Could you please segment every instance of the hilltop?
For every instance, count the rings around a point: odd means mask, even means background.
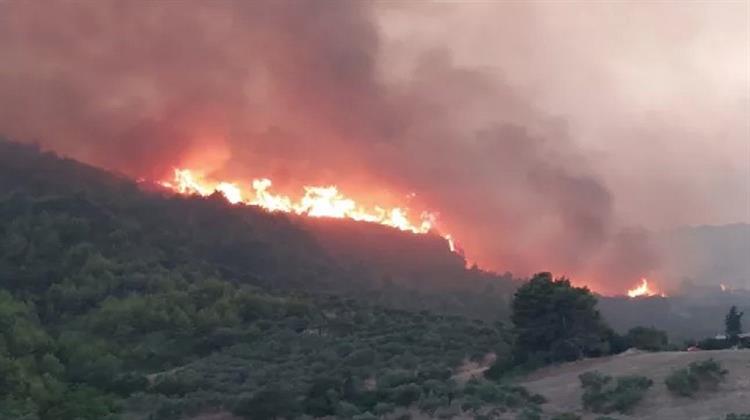
[[[443,312],[493,320],[506,314],[505,306],[517,284],[509,275],[497,275],[466,267],[463,257],[450,251],[444,238],[432,234],[418,235],[371,223],[273,213],[253,206],[231,205],[219,194],[209,197],[175,195],[145,187],[129,178],[28,146],[0,141],[0,189],[8,200],[32,200],[34,209],[43,212],[63,212],[67,215],[84,218],[100,227],[127,235],[137,235],[138,245],[134,250],[173,265],[179,262],[209,266],[240,282],[270,289],[341,293],[401,308],[420,310],[439,308]]]

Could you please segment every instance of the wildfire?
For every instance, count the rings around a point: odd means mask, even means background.
[[[399,207],[387,208],[376,206],[372,208],[365,208],[359,205],[352,199],[345,196],[334,186],[304,186],[304,196],[297,200],[285,195],[275,194],[270,191],[272,181],[264,178],[252,180],[252,196],[247,196],[237,184],[229,182],[210,182],[189,169],[175,169],[172,181],[158,182],[163,186],[181,194],[194,194],[206,196],[218,191],[230,202],[234,204],[241,203],[258,206],[272,212],[278,211],[316,217],[348,218],[355,220],[376,223],[419,234],[427,233],[434,227],[435,215],[424,211],[417,220],[410,218],[407,210]],[[452,251],[455,250],[455,243],[451,235],[444,235]]]
[[[631,298],[641,297],[644,296],[648,297],[653,296],[657,296],[666,297],[666,294],[659,292],[652,288],[649,284],[648,279],[642,277],[640,284],[636,287],[627,291],[627,295]]]

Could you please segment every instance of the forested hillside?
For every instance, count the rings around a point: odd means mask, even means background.
[[[420,401],[426,411],[449,405],[454,396],[452,370],[464,362],[507,351],[508,337],[500,325],[471,318],[495,319],[505,311],[503,303],[514,286],[509,281],[474,270],[464,270],[463,261],[436,236],[416,236],[377,226],[287,217],[244,206],[230,206],[222,197],[190,198],[148,191],[131,180],[26,146],[0,142],[0,418],[27,419],[178,418],[202,412],[228,410],[253,418],[291,413],[321,416],[339,413],[385,412]],[[491,388],[522,403],[532,397],[517,389]],[[351,243],[376,236],[384,242],[355,247]],[[468,403],[484,404],[467,396]],[[384,246],[393,243],[396,253]]]
[[[97,252],[107,256],[116,256],[142,264],[166,264],[168,269],[185,265],[195,269],[215,271],[237,282],[277,290],[342,291],[364,294],[367,299],[398,306],[426,305],[417,309],[439,308],[443,311],[495,320],[505,310],[497,301],[508,301],[517,284],[509,275],[499,276],[476,270],[467,270],[462,256],[449,251],[447,242],[436,235],[416,235],[373,224],[333,219],[303,217],[266,211],[252,206],[232,206],[217,194],[206,199],[173,195],[113,174],[49,153],[40,153],[35,147],[0,142],[0,186],[5,202],[17,211],[30,209],[34,215],[54,217],[49,223],[82,223],[78,229],[67,227],[66,238],[59,238],[60,233],[47,232],[51,237],[49,246],[67,247],[71,242],[82,241],[95,246]],[[58,255],[58,249],[47,249],[48,255]]]

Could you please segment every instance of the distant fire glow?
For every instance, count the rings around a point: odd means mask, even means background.
[[[666,297],[666,294],[659,292],[655,289],[653,285],[650,285],[648,279],[642,278],[639,285],[636,287],[627,291],[627,295],[631,298],[657,296]]]
[[[365,208],[357,204],[356,201],[343,195],[336,186],[304,186],[304,196],[297,200],[285,195],[271,193],[272,181],[264,178],[252,180],[252,196],[245,194],[238,184],[227,182],[210,182],[189,169],[175,169],[173,180],[158,182],[163,186],[181,194],[196,194],[202,196],[207,196],[219,191],[232,204],[241,203],[258,206],[272,212],[278,211],[316,217],[346,218],[380,224],[417,234],[424,234],[433,229],[436,217],[430,212],[422,212],[418,219],[410,217],[407,209],[399,207],[386,208],[378,206],[371,208]],[[443,235],[452,251],[456,250],[454,240],[451,235]]]

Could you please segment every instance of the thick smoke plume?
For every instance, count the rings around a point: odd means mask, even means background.
[[[640,233],[620,230],[613,195],[588,157],[572,140],[566,121],[538,110],[525,92],[489,70],[460,65],[448,49],[425,48],[411,54],[408,69],[395,76],[391,70],[404,63],[386,49],[382,16],[405,12],[364,1],[224,1],[136,2],[115,0],[60,2],[1,1],[0,5],[0,133],[12,139],[37,142],[59,152],[138,177],[165,177],[174,165],[196,168],[214,176],[247,182],[254,177],[269,177],[283,190],[296,191],[303,184],[336,184],[360,200],[400,200],[414,191],[411,207],[439,211],[439,225],[459,239],[469,258],[480,266],[525,275],[540,269],[566,273],[604,292],[620,292],[658,265],[658,258]]]

